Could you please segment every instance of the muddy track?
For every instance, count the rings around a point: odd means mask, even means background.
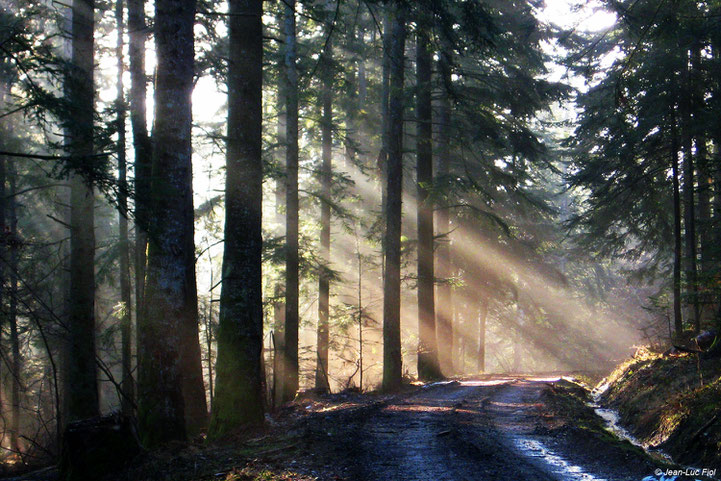
[[[643,457],[588,437],[580,430],[548,430],[544,418],[541,392],[548,387],[545,381],[529,379],[497,379],[489,381],[471,381],[440,384],[428,387],[420,392],[377,407],[347,426],[344,443],[353,459],[348,479],[389,481],[554,480],[576,480],[639,481],[652,474],[654,467]]]

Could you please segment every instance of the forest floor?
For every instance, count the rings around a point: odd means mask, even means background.
[[[619,415],[619,420],[639,443],[662,450],[678,461],[687,465],[710,467],[721,473],[721,358],[711,356],[711,358],[689,353],[656,353],[646,350],[639,350],[634,358],[619,366],[603,383],[607,387],[599,396],[600,403],[615,410]]]
[[[587,392],[574,383],[556,378],[486,376],[481,378],[408,387],[405,392],[393,396],[349,392],[325,396],[301,397],[274,416],[266,430],[236,438],[221,445],[176,446],[143,455],[124,471],[105,478],[109,480],[246,481],[364,481],[529,480],[640,481],[663,480],[658,473],[672,467],[660,459],[652,457],[639,448],[617,438],[604,429],[604,422],[586,402]],[[19,479],[50,480],[54,477],[50,471],[45,476]],[[702,479],[696,477],[664,479]]]

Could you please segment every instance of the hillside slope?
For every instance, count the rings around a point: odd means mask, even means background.
[[[641,349],[635,357],[617,368],[602,384],[601,404],[619,411],[621,424],[642,443],[652,448],[658,448],[673,457],[675,461],[688,465],[706,468],[721,468],[721,359],[704,360],[693,354],[671,355],[655,354]]]

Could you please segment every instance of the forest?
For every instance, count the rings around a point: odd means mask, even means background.
[[[713,479],[721,462],[721,53],[721,1],[703,0],[1,0],[0,5],[0,475],[15,479],[210,480]]]

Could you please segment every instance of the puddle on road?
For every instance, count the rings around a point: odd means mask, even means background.
[[[461,381],[459,385],[470,387],[481,387],[496,386],[509,383],[515,380],[515,378],[502,378],[504,379],[482,380],[469,380]]]
[[[514,438],[514,443],[517,449],[526,456],[539,459],[549,466],[552,473],[559,476],[565,481],[606,481],[606,479],[597,477],[583,471],[583,468],[570,463],[539,441],[522,437]]]
[[[442,381],[438,381],[430,383],[417,383],[415,384],[420,384],[421,389],[426,389],[432,387],[447,385],[451,385],[458,382],[459,381],[451,380],[446,380]]]

